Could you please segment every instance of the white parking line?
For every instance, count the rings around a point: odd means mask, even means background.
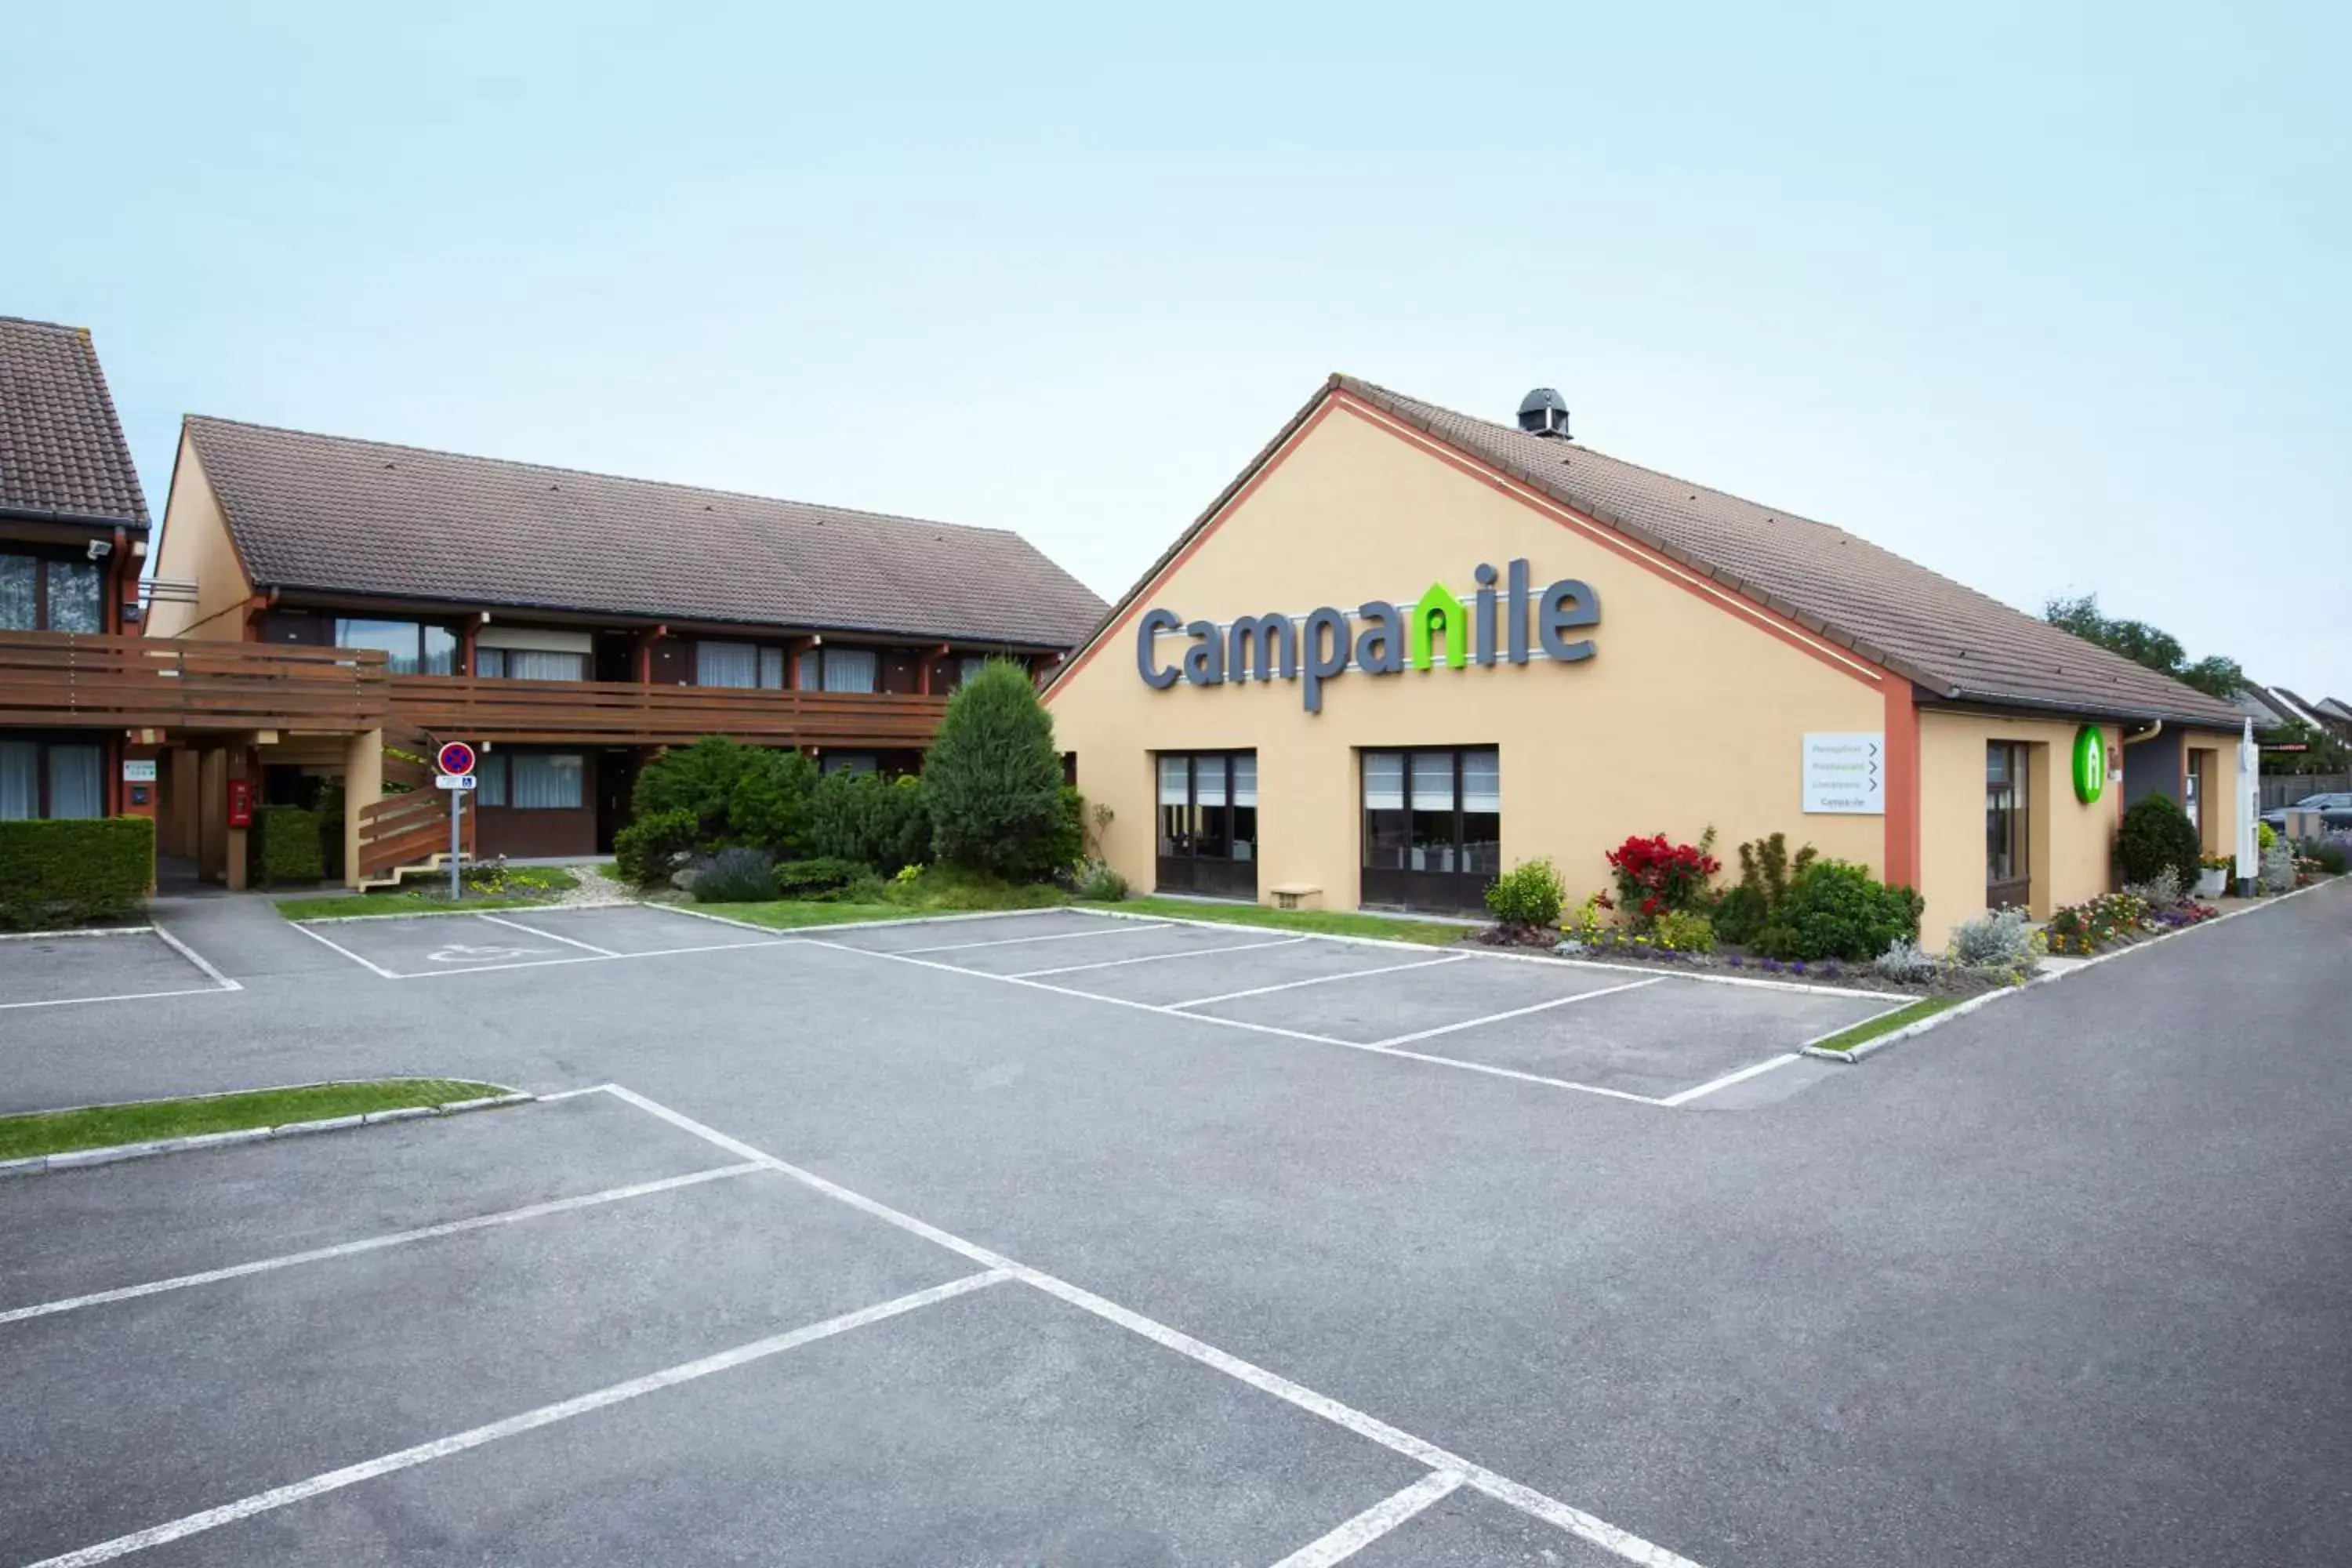
[[[866,957],[904,963],[945,973],[1033,988],[1064,996],[1139,1010],[1196,1023],[1417,1061],[1463,1071],[1653,1106],[1662,1103],[1647,1096],[1461,1059],[1398,1048],[1392,1045],[1368,1043],[1076,989],[1038,980],[982,971],[914,956],[808,939],[802,945],[828,948]],[[1634,984],[1646,984],[1665,977],[1653,976]]]
[[[1741,1068],[1691,1089],[1666,1097],[1660,1102],[1668,1107],[1677,1107],[1723,1089],[1801,1059],[1800,1053],[1791,1052]]]
[[[1116,925],[1097,930],[1055,932],[1031,936],[992,939],[986,941],[944,944],[898,951],[906,955],[936,953],[971,949],[1137,933],[1168,928],[1163,924],[1135,924],[1131,925]]]
[[[1463,1485],[1468,1478],[1458,1472],[1438,1469],[1347,1521],[1324,1536],[1281,1559],[1273,1568],[1331,1568],[1401,1526]]]
[[[226,991],[242,990],[240,983],[231,979],[167,929],[159,925],[153,928],[154,934],[166,944],[215,982],[218,988]]]
[[[492,914],[483,913],[478,917],[488,922],[557,942],[606,958],[623,956],[616,952]]]
[[[1308,986],[1464,962],[1475,955],[1462,953],[1402,963],[1312,977],[1187,1000],[1170,1005],[1179,1008],[1190,1008]]]
[[[68,997],[22,1002],[0,1003],[0,1010],[26,1009],[135,1000],[143,1000],[179,996],[222,994],[230,990],[242,990],[241,986],[208,986],[132,994],[114,994],[94,996]]]
[[[397,980],[403,976],[380,966],[331,940],[309,925],[301,922],[292,922],[294,929],[381,977],[389,980]]]
[[[991,1286],[1010,1278],[1004,1271],[989,1270],[677,1365],[562,1402],[244,1498],[236,1501],[30,1564],[26,1568],[83,1568],[285,1507],[305,1500],[417,1466],[766,1358]]]
[[[765,1163],[751,1162],[601,1191],[244,1263],[0,1311],[0,1325],[123,1300],[380,1250],[391,1247],[606,1205],[767,1170]]]
[[[111,928],[95,931],[6,933],[10,938],[22,940],[65,936],[126,935],[153,935],[202,973],[212,984],[206,986],[173,988],[144,993],[100,994],[0,1003],[0,1010],[16,1010],[237,992],[243,989],[241,983],[230,978],[174,935],[159,926],[143,926],[133,928]]]
[[[1380,1048],[1388,1048],[1623,992],[1635,990],[1660,984],[1669,976],[1659,975],[1561,997],[1521,1007],[1395,1037],[1375,1043]]]
[[[1018,973],[1010,977],[1027,979],[1100,969],[1192,958],[1292,945],[1309,940],[1306,935],[1276,940],[1228,945],[1223,947],[1190,950]]]
[[[812,1189],[1113,1323],[1436,1470],[1460,1476],[1465,1484],[1631,1562],[1651,1568],[1699,1568],[1698,1563],[1364,1413],[1053,1276],[1013,1260],[776,1158],[617,1084],[608,1092],[740,1158],[760,1161]],[[63,1560],[32,1568],[63,1568]]]

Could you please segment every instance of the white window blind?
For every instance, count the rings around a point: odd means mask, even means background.
[[[1226,804],[1226,782],[1225,757],[1212,755],[1194,758],[1196,803],[1202,806],[1222,806]]]
[[[1188,804],[1189,793],[1187,758],[1180,755],[1163,755],[1159,760],[1159,805],[1181,806]]]
[[[516,809],[578,809],[583,804],[583,759],[579,754],[517,752],[509,755],[511,802]]]
[[[1366,752],[1363,756],[1364,807],[1372,810],[1395,810],[1403,808],[1404,756],[1399,752]]]
[[[100,747],[79,745],[53,745],[48,748],[49,777],[49,816],[54,819],[96,818],[103,816],[103,752]]]
[[[1256,789],[1256,760],[1254,753],[1234,754],[1230,760],[1233,804],[1237,806],[1254,807],[1257,805]]]
[[[1499,756],[1496,751],[1470,751],[1462,754],[1463,807],[1467,812],[1498,813],[1500,809],[1499,792]]]
[[[1455,804],[1454,754],[1450,752],[1414,753],[1412,758],[1412,805],[1415,811],[1451,811]]]
[[[39,744],[30,742],[0,742],[0,820],[30,820],[39,810]]]
[[[706,687],[749,689],[758,685],[758,649],[750,643],[704,641],[697,642],[697,685]]]

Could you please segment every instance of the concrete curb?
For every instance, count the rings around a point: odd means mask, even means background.
[[[129,926],[26,931],[0,932],[0,941],[20,941],[119,936],[153,933],[156,928],[151,923]]]
[[[79,1150],[0,1162],[0,1177],[37,1174],[171,1153],[274,1140],[439,1115],[450,1115],[533,1101],[537,1096],[519,1091],[431,1107],[413,1107],[279,1125]]]
[[[585,903],[563,904],[552,902],[434,910],[405,910],[358,915],[283,917],[289,924],[303,925],[353,923],[403,920],[438,919],[501,914],[530,914],[559,910],[641,907],[646,901],[635,900],[616,900]]]
[[[996,920],[1060,912],[1109,912],[1074,910],[1068,905],[1052,905],[1035,909],[968,911],[787,927],[768,926],[675,904],[639,900],[643,906],[764,934],[780,941],[801,937],[814,937],[824,932]],[[1135,916],[1127,918],[1153,919],[1158,917]]]

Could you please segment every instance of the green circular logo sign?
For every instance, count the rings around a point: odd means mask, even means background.
[[[2079,729],[2074,743],[2072,767],[2074,788],[2079,801],[2087,805],[2097,801],[2103,793],[2106,778],[2106,752],[2103,735],[2097,727],[2085,724]]]

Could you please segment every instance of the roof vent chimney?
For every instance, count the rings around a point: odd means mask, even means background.
[[[1566,440],[1570,439],[1569,409],[1558,392],[1549,388],[1536,388],[1524,396],[1517,412],[1517,424],[1522,431],[1532,435]]]

